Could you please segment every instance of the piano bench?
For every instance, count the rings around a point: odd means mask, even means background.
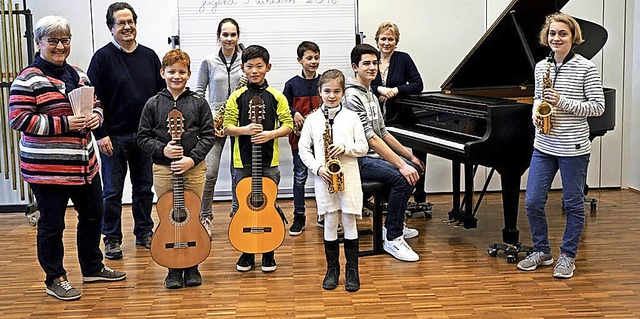
[[[358,235],[365,235],[372,234],[372,250],[360,250],[359,256],[367,256],[376,255],[384,253],[383,246],[382,230],[383,226],[383,219],[382,217],[385,203],[388,199],[389,193],[389,189],[381,182],[369,180],[361,180],[362,186],[364,206],[372,210],[372,229],[359,230]],[[373,205],[367,200],[371,197],[373,197]]]

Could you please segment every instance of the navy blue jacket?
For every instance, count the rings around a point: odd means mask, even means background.
[[[422,92],[423,88],[423,82],[416,66],[409,54],[399,51],[395,51],[391,56],[385,87],[392,88],[397,86],[399,93],[394,99],[386,101],[386,119],[390,120],[395,117],[397,108],[396,109],[395,100],[404,95],[417,94]],[[377,97],[379,94],[377,90],[379,86],[382,86],[382,81],[380,71],[377,75],[371,85],[372,90]]]

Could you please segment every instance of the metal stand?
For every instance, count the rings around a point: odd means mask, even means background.
[[[20,175],[19,145],[21,136],[19,132],[13,131],[8,123],[10,86],[21,70],[25,67],[24,60],[24,52],[29,64],[33,61],[34,57],[33,23],[31,10],[26,9],[26,0],[23,0],[23,10],[20,10],[20,4],[12,1],[0,0],[0,18],[3,43],[0,53],[0,63],[3,71],[0,77],[0,133],[2,160],[0,164],[0,172],[4,173],[4,178],[11,181],[11,187],[13,191],[18,191],[20,195],[20,201],[24,201],[28,198],[25,194],[29,193],[28,201],[34,198]],[[24,211],[28,217],[38,212],[36,203],[26,205],[22,204],[14,205],[10,204],[0,205],[0,212],[15,212]],[[29,217],[30,225],[34,218]],[[26,51],[22,48],[26,42]]]

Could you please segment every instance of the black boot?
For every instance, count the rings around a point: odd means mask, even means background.
[[[183,286],[183,269],[173,269],[169,268],[167,277],[165,279],[164,283],[167,289],[175,289],[184,287]]]
[[[360,283],[358,266],[359,244],[359,239],[350,240],[344,239],[344,248],[346,260],[345,275],[346,277],[345,290],[349,292],[354,292],[360,290]]]
[[[324,243],[326,260],[327,262],[327,271],[323,280],[322,287],[327,290],[332,290],[336,288],[338,284],[340,270],[339,259],[339,240],[329,241],[325,240]]]
[[[202,278],[200,273],[198,270],[198,265],[192,267],[184,269],[184,281],[186,286],[198,286],[202,284]]]

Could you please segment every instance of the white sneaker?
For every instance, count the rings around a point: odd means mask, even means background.
[[[406,223],[404,223],[403,226],[403,237],[406,239],[414,238],[418,236],[419,235],[419,231],[416,229],[407,227]]]
[[[200,219],[201,224],[203,225],[208,234],[211,241],[213,240],[213,217],[212,215],[209,215],[205,216],[201,216]]]
[[[397,259],[403,261],[407,261],[411,262],[418,261],[419,257],[417,253],[415,253],[402,236],[390,241],[386,240],[386,237],[384,238],[383,249]]]
[[[419,235],[419,231],[416,229],[410,228],[405,225],[407,224],[404,224],[403,227],[403,236],[405,239],[409,239],[417,237]],[[386,239],[386,228],[387,227],[383,226],[382,233],[383,238]]]

